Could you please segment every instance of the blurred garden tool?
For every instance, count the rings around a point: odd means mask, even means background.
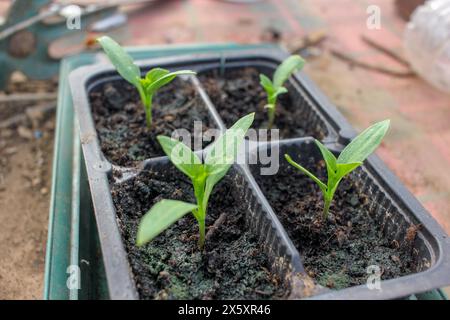
[[[142,0],[103,1],[82,6],[72,4],[54,3],[50,0],[17,0],[12,3],[4,24],[0,25],[0,64],[2,68],[0,75],[0,90],[4,89],[13,71],[19,70],[31,79],[48,79],[57,74],[59,67],[59,60],[49,55],[49,46],[53,41],[73,33],[89,33],[91,24],[117,13],[118,6],[146,2]],[[69,25],[68,18],[79,17],[78,24]]]

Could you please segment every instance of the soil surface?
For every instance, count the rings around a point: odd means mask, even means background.
[[[266,129],[268,116],[264,107],[267,103],[267,96],[264,90],[259,83],[259,76],[260,72],[254,68],[245,68],[243,69],[234,69],[226,71],[225,78],[219,77],[218,72],[210,72],[200,75],[199,78],[211,100],[227,127],[232,126],[238,119],[247,114],[252,112],[256,112],[254,122],[252,128],[259,129]],[[319,139],[324,138],[324,133],[318,128],[314,127],[309,119],[305,118],[304,114],[301,109],[295,107],[290,94],[286,93],[278,97],[276,109],[276,114],[273,129],[280,129],[279,135],[280,139],[309,136],[313,136]]]
[[[105,156],[111,163],[122,166],[132,166],[145,159],[165,155],[156,138],[159,134],[170,136],[175,129],[187,129],[190,133],[194,132],[194,121],[202,121],[202,126],[197,135],[201,138],[203,132],[215,127],[205,107],[192,84],[176,78],[172,83],[161,88],[153,98],[153,125],[151,129],[147,129],[144,108],[140,100],[139,95],[135,87],[123,81],[108,82],[91,91],[89,96],[94,119],[102,150]],[[201,146],[205,147],[209,142],[203,142]],[[191,146],[193,146],[194,137],[191,138]]]
[[[137,249],[135,243],[137,227],[142,216],[157,202],[163,198],[195,202],[190,181],[171,167],[165,167],[159,172],[146,171],[134,179],[112,188],[112,193],[120,227],[141,299],[269,299],[285,297],[287,291],[276,276],[269,272],[269,262],[253,234],[246,226],[242,200],[237,201],[236,187],[228,176],[216,186],[210,201],[206,222],[207,236],[204,252],[199,251],[197,246],[198,234],[198,226],[192,215],[188,214],[147,245]],[[209,231],[215,220],[219,218],[224,219],[213,231]]]
[[[45,115],[35,110],[40,105],[36,102],[27,102],[13,103],[0,103],[0,123],[10,122],[9,118],[25,115],[9,127],[0,127],[0,272],[0,299],[41,299],[43,294],[43,287],[49,203],[51,182],[51,170],[54,128],[54,112]],[[44,82],[24,81],[20,80],[12,83],[6,92],[18,94],[22,92],[48,92],[56,89],[54,83],[49,81]]]
[[[251,169],[255,171],[256,179],[294,244],[302,255],[304,265],[309,275],[313,277],[319,284],[334,289],[340,289],[366,283],[369,275],[366,268],[371,265],[376,265],[380,267],[382,272],[381,279],[390,279],[416,272],[416,266],[412,251],[415,234],[406,239],[392,242],[384,237],[377,222],[369,215],[368,200],[367,196],[359,192],[360,188],[349,178],[345,178],[341,181],[334,198],[327,221],[322,219],[323,201],[321,191],[315,183],[297,170],[287,164],[281,164],[278,174],[273,176],[262,176],[256,174],[256,166]],[[326,181],[326,170],[323,160],[318,163],[312,158],[305,159],[300,163],[319,177],[322,181]]]

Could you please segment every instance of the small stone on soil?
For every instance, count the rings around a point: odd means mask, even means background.
[[[33,139],[33,132],[28,128],[23,126],[19,126],[17,129],[17,134],[18,132],[19,136],[25,139],[29,140]]]
[[[120,110],[125,102],[124,99],[116,89],[111,85],[106,85],[104,93],[106,97],[112,108],[117,109],[115,110]]]
[[[336,238],[337,236],[337,240],[339,244],[339,246],[342,246],[345,242],[347,240],[347,236],[344,231],[340,230],[337,233]]]
[[[15,154],[17,151],[17,147],[9,147],[3,150],[4,154],[9,155]]]
[[[135,111],[136,109],[136,104],[132,103],[127,103],[124,108],[125,111],[131,113]]]
[[[44,117],[44,112],[41,110],[34,108],[27,108],[26,110],[26,114],[29,119],[33,122],[34,121],[39,121],[43,119]]]
[[[359,204],[359,199],[357,195],[352,195],[352,197],[350,199],[350,204],[353,206],[355,206]]]

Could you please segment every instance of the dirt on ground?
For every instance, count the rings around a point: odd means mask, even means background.
[[[14,103],[0,103],[0,245],[0,299],[41,299],[43,295],[44,272],[49,203],[51,183],[51,167],[55,120],[53,107],[48,104],[53,102],[16,102]],[[52,82],[45,82],[33,83],[19,81],[8,88],[7,93],[34,92],[48,92],[56,89],[56,84]],[[5,122],[12,125],[4,126]]]

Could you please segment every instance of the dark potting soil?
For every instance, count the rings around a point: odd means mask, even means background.
[[[238,196],[234,183],[228,176],[217,185],[210,200],[206,221],[207,231],[220,216],[225,220],[207,237],[204,252],[199,251],[197,246],[198,234],[198,226],[191,213],[187,215],[152,241],[141,248],[136,247],[135,242],[138,224],[143,215],[157,202],[163,198],[195,202],[190,181],[171,167],[166,167],[160,171],[146,171],[133,179],[111,188],[119,225],[141,299],[272,299],[284,297],[288,292],[277,276],[271,273],[268,257],[264,254],[254,234],[246,227],[244,205],[241,200],[235,199],[234,195]]]
[[[199,76],[200,80],[211,100],[227,127],[232,126],[238,119],[247,114],[252,112],[256,112],[252,128],[259,129],[267,128],[267,111],[264,107],[267,103],[267,96],[260,84],[259,77],[260,72],[254,68],[244,68],[227,70],[224,77],[219,76],[217,71],[208,72]],[[275,119],[273,129],[279,129],[279,138],[282,139],[308,136],[312,136],[318,139],[322,139],[324,135],[321,129],[314,126],[310,120],[306,118],[304,112],[293,103],[290,93],[279,95],[277,102]],[[288,86],[289,91],[294,89]]]
[[[357,183],[348,177],[343,179],[338,188],[331,206],[329,217],[326,222],[322,217],[323,203],[321,191],[315,183],[296,169],[287,164],[280,164],[280,171],[274,176],[262,176],[256,173],[257,167],[252,168],[257,181],[291,239],[301,254],[306,271],[321,285],[334,289],[340,289],[366,283],[369,275],[366,268],[371,265],[378,265],[382,270],[381,280],[395,278],[416,272],[417,266],[413,254],[413,242],[415,234],[410,238],[400,239],[396,241],[390,241],[383,235],[380,225],[370,216],[369,199],[367,195],[361,193]],[[318,163],[312,158],[304,158],[300,163],[319,177],[322,181],[326,181],[326,170],[323,160]]]
[[[146,127],[145,112],[136,89],[125,81],[116,81],[103,84],[91,91],[89,95],[91,107],[102,150],[106,158],[114,164],[122,166],[131,166],[145,159],[165,155],[156,138],[159,134],[170,136],[175,129],[186,129],[190,132],[194,133],[194,121],[202,121],[201,131],[197,135],[201,140],[201,133],[214,126],[206,108],[196,92],[194,86],[189,82],[177,79],[168,85],[161,88],[153,98],[153,124],[151,130]],[[194,134],[190,144],[194,147]],[[209,142],[202,142],[202,147],[206,146]]]

